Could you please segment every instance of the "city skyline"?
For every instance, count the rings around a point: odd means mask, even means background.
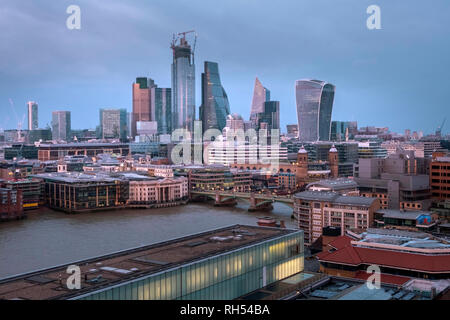
[[[47,47],[54,46],[64,59],[51,60],[54,53],[44,48],[33,60],[25,53],[17,54],[8,49],[1,54],[2,61],[12,61],[2,66],[0,98],[0,129],[14,129],[18,122],[11,110],[9,98],[13,101],[19,118],[26,112],[25,103],[31,100],[39,102],[41,128],[51,123],[51,112],[55,110],[70,110],[73,115],[73,128],[96,127],[95,117],[84,118],[85,111],[107,107],[132,109],[129,85],[137,76],[150,76],[164,87],[170,87],[170,35],[177,31],[195,29],[199,35],[196,51],[196,110],[201,96],[200,74],[203,61],[216,61],[221,65],[222,81],[227,90],[231,112],[240,114],[245,118],[249,117],[254,77],[258,77],[280,101],[282,128],[291,123],[296,111],[294,85],[296,80],[309,77],[331,82],[339,88],[335,101],[332,120],[357,121],[359,125],[388,126],[392,131],[401,132],[408,128],[414,131],[434,132],[446,115],[446,102],[444,93],[425,80],[428,75],[445,83],[445,70],[449,63],[445,58],[449,48],[437,40],[446,33],[429,15],[444,16],[447,8],[443,2],[438,2],[431,8],[415,4],[405,8],[400,5],[381,1],[380,6],[383,12],[383,29],[371,31],[365,27],[367,1],[360,3],[360,16],[346,6],[329,5],[324,18],[318,17],[319,4],[283,4],[276,8],[269,3],[255,12],[255,17],[262,17],[270,11],[279,14],[275,17],[284,36],[276,38],[265,26],[258,33],[245,22],[244,16],[256,8],[254,3],[241,4],[241,12],[233,16],[236,26],[228,30],[219,29],[221,36],[217,37],[217,27],[210,25],[214,18],[220,21],[232,10],[234,3],[221,4],[214,9],[209,5],[186,7],[180,4],[193,18],[180,17],[161,4],[138,6],[137,2],[125,5],[113,1],[98,21],[99,6],[82,1],[79,4],[84,13],[81,31],[69,31],[64,24],[66,1],[59,4],[48,4],[45,12],[29,3],[19,8],[12,2],[6,1],[1,25],[17,26],[12,33],[2,36],[2,40],[24,43],[39,41]],[[332,33],[335,39],[321,32],[321,42],[315,38],[314,23],[324,23],[326,27],[337,26]],[[261,52],[263,40],[267,37],[275,51],[267,54]],[[154,12],[161,13],[162,18],[155,22],[145,22],[145,15]],[[315,49],[314,55],[296,49],[306,44]],[[116,22],[120,14],[129,18],[115,26],[109,25]],[[299,12],[298,17],[281,18],[291,11]],[[148,51],[149,55],[133,56],[132,51]],[[199,16],[205,10],[211,10],[211,17]],[[98,35],[105,36],[109,44],[99,40]],[[353,51],[343,50],[343,45],[349,45]],[[136,46],[121,50],[134,41]],[[426,36],[431,32],[437,36],[430,39]],[[391,113],[390,117],[383,119],[385,112]],[[421,113],[425,105],[430,112]],[[295,32],[301,27],[308,32]],[[56,37],[59,42],[55,44],[51,37]],[[173,26],[168,22],[178,19]],[[119,47],[116,53],[109,49]],[[415,20],[420,28],[412,25]],[[425,40],[427,47],[420,45]],[[344,18],[348,22],[339,24]],[[42,74],[44,66],[48,72]],[[61,42],[59,37],[68,38]],[[421,94],[427,89],[427,96]],[[127,37],[135,32],[135,37]]]

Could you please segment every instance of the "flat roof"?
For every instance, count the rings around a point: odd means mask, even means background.
[[[115,147],[119,146],[123,147],[125,146],[129,146],[129,144],[127,143],[68,143],[66,144],[41,144],[40,143],[39,148],[49,148],[66,147],[70,148],[71,147]]]
[[[298,199],[317,201],[327,201],[338,204],[352,205],[365,206],[370,206],[373,202],[377,200],[376,198],[365,197],[353,196],[344,196],[339,194],[335,192],[321,191],[305,191],[294,194],[294,197]]]
[[[0,280],[0,299],[30,299],[34,300],[51,299],[68,299],[142,277],[166,270],[209,257],[214,256],[296,232],[302,232],[299,230],[241,225],[230,226],[150,245],[135,248],[89,259],[70,263],[38,271],[6,278]],[[66,273],[67,267],[73,264],[77,265],[81,268],[82,282],[80,290],[70,290],[66,288],[65,284],[69,274]],[[101,282],[90,282],[89,281],[101,275]],[[88,282],[85,281],[84,275],[88,276]],[[62,286],[59,281],[60,276],[62,281]]]
[[[98,173],[90,174],[82,172],[55,172],[53,173],[45,173],[32,175],[33,177],[47,180],[63,182],[68,183],[93,182],[112,182],[123,179],[119,177],[115,178],[103,173]]]
[[[405,211],[390,209],[381,209],[376,211],[376,213],[379,213],[383,215],[383,217],[390,218],[400,219],[413,220],[417,220],[420,216],[425,215],[431,216],[431,212],[421,211]]]
[[[307,185],[307,189],[308,188],[312,186],[320,186],[336,190],[338,190],[350,188],[356,188],[358,185],[354,180],[346,178],[338,178],[336,179],[327,179],[313,182]]]

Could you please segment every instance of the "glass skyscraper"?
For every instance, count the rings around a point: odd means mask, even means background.
[[[110,139],[119,138],[126,141],[127,135],[127,113],[126,109],[100,109],[99,113],[100,117],[100,133],[102,139]]]
[[[38,128],[38,104],[35,102],[31,101],[27,103],[28,111],[28,130],[34,130]]]
[[[302,141],[330,141],[331,121],[331,117],[335,90],[335,86],[326,82],[318,80],[305,79],[305,80],[296,80],[296,96],[297,112],[299,132],[299,139]]]
[[[262,85],[262,84],[257,77],[255,80],[254,91],[251,108],[250,119],[255,129],[258,125],[258,114],[263,113],[264,113],[264,104],[265,102],[270,100],[270,91]]]
[[[179,129],[185,129],[193,133],[193,131],[195,116],[195,66],[193,56],[193,52],[185,37],[182,37],[178,45],[176,45],[175,40],[172,44],[173,53],[172,74],[172,110],[171,114],[172,118],[172,130]]]
[[[219,72],[217,63],[205,61],[204,66],[204,73],[202,73],[202,104],[200,107],[200,118],[202,122],[203,132],[209,129],[217,129],[221,131],[226,125],[226,119],[230,112],[229,102],[225,91],[221,84]]]
[[[172,105],[171,100],[172,96],[172,92],[171,88],[159,88],[155,86],[151,90],[151,102],[152,120],[157,122],[157,130],[158,134],[172,134],[172,122],[171,107]]]
[[[62,140],[67,141],[70,139],[71,129],[71,115],[70,111],[56,111],[52,112],[52,136],[53,140]]]
[[[152,79],[144,77],[138,77],[132,87],[133,103],[132,110],[132,129],[131,127],[132,136],[135,137],[137,132],[136,123],[139,121],[151,121],[150,99],[150,95],[151,89],[154,85],[154,81]]]
[[[280,114],[279,105],[280,105],[279,101],[267,101],[263,103],[264,108],[264,112],[259,114],[258,115],[258,129],[267,129],[269,134],[271,129],[280,129]]]

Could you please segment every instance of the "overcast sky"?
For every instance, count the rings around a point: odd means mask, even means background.
[[[125,108],[132,111],[131,85],[137,76],[152,77],[160,87],[170,87],[171,41],[173,33],[195,29],[198,35],[196,51],[196,106],[201,104],[201,75],[204,60],[218,62],[222,83],[229,97],[231,111],[249,117],[255,76],[271,91],[272,100],[279,100],[283,132],[286,124],[296,123],[294,83],[297,79],[314,78],[330,82],[336,86],[332,120],[357,120],[359,125],[387,126],[398,133],[407,128],[432,133],[447,115],[449,122],[444,132],[450,132],[449,76],[450,72],[450,1],[380,0],[220,0],[126,0],[69,0],[0,0],[0,129],[16,128],[26,111],[26,101],[33,100],[39,103],[39,127],[45,127],[51,120],[51,110],[68,110],[72,112],[72,129],[95,128],[99,120],[98,109],[102,107]],[[67,8],[71,3],[81,7],[81,30],[70,30],[66,28]],[[381,30],[367,30],[367,7],[373,3],[381,7]],[[14,102],[17,115],[11,109],[9,98]]]

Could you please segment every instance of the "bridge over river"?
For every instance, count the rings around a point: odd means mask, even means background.
[[[216,206],[220,206],[235,205],[238,200],[242,200],[250,204],[248,211],[267,210],[272,208],[272,203],[279,202],[277,203],[282,203],[292,208],[293,208],[294,203],[292,195],[280,196],[282,195],[270,195],[262,193],[249,192],[217,191],[212,190],[210,191],[205,190],[199,191],[195,190],[191,190],[191,199],[195,200],[201,198],[206,198],[214,200]]]

